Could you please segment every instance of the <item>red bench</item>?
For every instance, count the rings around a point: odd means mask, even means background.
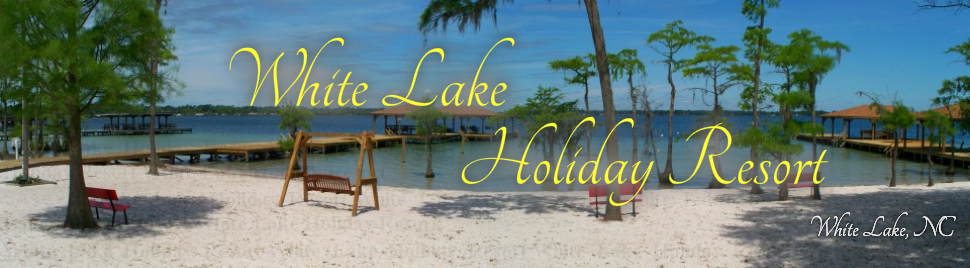
[[[798,184],[794,184],[795,179],[798,174],[789,174],[785,182],[789,189],[794,188],[806,188],[811,187],[815,185],[813,180],[814,171],[812,172],[808,172],[802,173],[798,178]],[[821,178],[821,173],[819,175]]]
[[[112,225],[114,225],[115,217],[116,212],[120,211],[124,214],[125,224],[128,224],[126,210],[131,207],[129,205],[113,202],[119,200],[115,190],[111,189],[106,189],[87,187],[86,191],[89,198],[89,203],[90,207],[94,208],[98,219],[100,220],[99,209],[112,210]]]
[[[595,217],[599,217],[598,206],[601,205],[610,205],[609,198],[611,192],[608,191],[607,185],[588,185],[589,197],[594,198],[594,200],[588,204],[595,206]],[[619,203],[626,202],[630,199],[623,199],[623,196],[633,196],[634,194],[638,195],[642,192],[641,189],[640,184],[621,184],[619,196],[615,198],[620,199],[615,201]],[[632,215],[636,217],[635,203],[643,201],[640,198],[632,199],[633,210]],[[602,196],[603,200],[599,200]]]

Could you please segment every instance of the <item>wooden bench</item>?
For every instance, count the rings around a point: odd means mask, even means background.
[[[607,185],[589,185],[588,188],[589,196],[595,200],[589,203],[591,206],[595,206],[595,217],[599,217],[598,206],[601,205],[610,205],[609,198],[611,192],[608,191]],[[619,200],[614,200],[620,203],[629,201],[629,199],[623,199],[623,196],[629,196],[638,195],[642,192],[641,189],[640,184],[621,184],[620,186]],[[643,199],[637,198],[632,200],[633,211],[632,214],[635,218],[636,214],[635,204]],[[603,200],[600,200],[601,196]]]
[[[867,135],[869,138],[878,139],[892,139],[895,135],[893,132],[884,130],[878,130],[874,132],[874,131],[870,129],[868,130],[861,130],[860,133],[860,138],[865,139]]]
[[[112,219],[111,224],[114,225],[116,212],[121,211],[123,213],[126,225],[128,222],[126,211],[131,206],[126,204],[117,203],[113,202],[119,200],[115,190],[111,189],[106,189],[87,187],[86,190],[89,200],[90,207],[94,208],[98,219],[100,220],[99,209],[112,210]]]
[[[801,174],[798,178],[798,184],[794,184],[795,179],[798,174],[790,174],[785,182],[789,189],[796,188],[806,188],[811,187],[815,185],[813,179],[814,171],[810,172],[805,172]],[[818,174],[821,176],[821,173]]]
[[[789,196],[789,190],[796,188],[810,188],[815,185],[813,179],[814,171],[807,172],[802,172],[799,178],[798,184],[793,184],[797,174],[793,173],[788,175],[784,184],[788,188],[783,188],[782,184],[778,184],[779,194],[779,200],[788,200]],[[813,193],[809,195],[815,195]],[[818,174],[821,176],[821,173]]]

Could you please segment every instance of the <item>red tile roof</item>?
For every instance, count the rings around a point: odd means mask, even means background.
[[[843,110],[828,113],[820,115],[820,117],[825,118],[841,118],[860,119],[858,118],[867,119],[875,119],[880,118],[876,111],[876,108],[868,104],[866,104]],[[888,111],[893,111],[893,106],[889,105],[882,105]]]

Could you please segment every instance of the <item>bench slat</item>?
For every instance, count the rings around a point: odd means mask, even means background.
[[[86,187],[86,191],[89,198],[95,198],[116,201],[114,200],[119,200],[115,190],[89,187]]]
[[[89,203],[90,207],[94,207],[96,208],[117,211],[124,211],[131,207],[130,206],[130,205],[125,204],[115,203],[113,208],[111,204],[112,203],[95,201],[91,200]]]

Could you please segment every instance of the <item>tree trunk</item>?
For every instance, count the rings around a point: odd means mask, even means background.
[[[754,57],[753,91],[752,106],[752,129],[759,129],[759,122],[760,88],[761,54],[763,41],[760,35],[756,45],[756,51]],[[750,149],[750,158],[753,163],[759,163],[760,158],[756,145],[752,145]],[[764,192],[758,184],[752,182],[751,187],[750,194],[763,194]],[[760,15],[758,29],[760,30],[764,28],[765,15],[763,13]]]
[[[45,143],[43,135],[43,131],[44,123],[41,119],[39,107],[44,104],[39,102],[34,106],[35,110],[34,119],[33,123],[37,125],[34,131],[30,131],[32,136],[36,130],[37,136],[36,134],[37,140],[37,146],[33,146],[35,151],[31,152],[31,156],[36,156],[39,158],[43,156],[43,152],[45,148]]]
[[[632,78],[633,74],[630,72],[628,77],[628,81],[630,88],[630,93],[632,108],[632,117],[635,123],[637,119],[637,98],[638,98],[633,85]],[[638,162],[638,135],[637,128],[633,126],[632,131],[633,140],[632,147],[632,162],[634,163]]]
[[[3,149],[4,147],[2,154],[0,154],[0,160],[5,160],[9,150],[8,151],[9,146],[8,141],[10,137],[9,132],[7,126],[7,99],[3,98],[0,102],[2,102],[3,108],[2,106],[3,112],[3,123],[2,121],[3,127]],[[5,91],[9,88],[5,85],[4,89]]]
[[[61,150],[60,145],[59,139],[60,134],[59,131],[53,131],[52,135],[53,135],[51,143],[51,147],[52,155],[56,156],[57,153]]]
[[[895,137],[894,136],[893,148],[891,148],[891,176],[890,180],[889,187],[895,187],[896,185],[896,167],[895,169],[896,163],[897,150],[898,142],[898,135],[894,135]],[[898,134],[898,128],[895,133]]]
[[[30,148],[29,143],[30,143],[29,126],[29,119],[27,111],[27,99],[25,96],[21,102],[22,109],[21,110],[21,143],[19,147],[20,153],[22,156],[21,161],[22,159],[22,174],[26,180],[29,178],[29,153]]]
[[[708,189],[721,189],[726,188],[726,185],[718,181],[716,177],[712,177],[710,183],[709,181]],[[720,158],[713,158],[715,171],[718,176],[722,175],[721,165]],[[721,152],[720,146],[721,140],[720,135],[715,135],[714,140],[713,151],[717,152]],[[714,116],[717,121],[716,123],[720,123],[721,113],[722,107],[715,103],[715,111]],[[717,95],[715,95],[715,99],[717,99]],[[717,101],[714,102],[717,103]]]
[[[810,104],[811,119],[813,131],[812,140],[812,159],[818,159],[817,148],[817,133],[814,133],[817,115],[816,114],[816,107],[815,94],[817,86],[817,82],[814,75],[812,76],[812,80],[810,83],[810,94],[812,97]],[[812,199],[817,200],[821,200],[820,188],[820,184],[813,184],[812,189]]]
[[[156,81],[158,73],[158,57],[157,53],[153,53],[151,61],[151,70],[152,78],[150,79],[151,83],[150,87],[151,91],[149,96],[150,100],[149,117],[150,115],[149,126],[150,159],[148,175],[159,175],[158,170],[158,156],[156,146],[155,134],[156,120],[155,116],[156,108],[156,96],[158,93],[158,81]],[[160,5],[162,0],[155,0],[155,15],[159,16]],[[153,48],[155,48],[156,44],[153,44]]]
[[[672,53],[667,64],[668,72],[667,79],[671,89],[671,95],[668,113],[668,141],[665,167],[663,172],[661,173],[659,183],[669,185],[673,183],[671,182],[673,173],[672,168],[672,144],[674,140],[672,126],[676,89],[672,76],[673,71],[672,67],[673,63]]]
[[[68,103],[69,119],[68,123],[67,136],[69,152],[69,193],[67,211],[67,215],[64,223],[64,227],[74,229],[81,229],[94,228],[98,227],[90,208],[84,179],[82,161],[81,130],[81,112],[75,104]]]
[[[597,0],[584,0],[590,24],[592,37],[595,49],[598,75],[600,81],[604,115],[604,125],[608,127],[612,127],[616,124],[612,90],[608,63],[606,46],[602,28],[600,24],[600,17],[598,13]],[[605,140],[608,160],[611,163],[618,160],[618,149],[616,137]],[[620,207],[608,206],[607,205],[604,220],[622,220]],[[609,190],[613,192],[618,192],[619,188],[616,184],[608,185]]]
[[[655,143],[656,137],[652,127],[652,118],[653,120],[652,106],[648,97],[644,95],[643,101],[644,111],[646,116],[647,122],[645,127],[646,132],[644,137],[645,139],[645,147],[648,137],[649,139],[649,146],[651,155],[653,155],[654,159],[654,163],[658,163],[659,161],[657,150]],[[656,170],[658,181],[660,178],[660,172],[658,167]]]
[[[717,75],[715,74],[712,79],[713,83],[714,101],[713,117],[715,125],[721,123],[721,113],[722,108],[719,103],[719,97],[717,79]],[[716,177],[712,177],[710,183],[709,181],[708,189],[722,189],[727,187],[719,181],[718,181]],[[721,175],[721,167],[719,158],[714,158],[714,165],[715,171],[717,175]],[[720,135],[716,135],[714,141],[714,152],[720,152]]]
[[[953,134],[951,138],[951,146],[953,147],[950,151],[951,154],[951,158],[949,162],[949,166],[945,173],[948,175],[955,175],[954,163],[955,159],[955,152],[957,148],[955,146],[955,134]],[[945,140],[942,145],[945,146]]]
[[[928,177],[928,182],[927,187],[930,187],[934,185],[932,176],[934,164],[932,157],[932,152],[928,148],[932,147],[932,145],[928,147],[924,147],[924,151],[926,152],[928,164],[929,164]],[[934,135],[934,131],[931,129],[930,135],[931,137]]]
[[[585,109],[584,117],[589,117],[590,110],[589,106],[588,97],[589,93],[588,70],[586,72],[587,78],[584,79],[585,91],[584,97]],[[596,128],[593,128],[585,132],[587,148],[586,152],[586,156],[587,160],[591,160],[591,139],[592,131]]]
[[[425,177],[427,178],[431,178],[435,177],[432,167],[432,156],[433,158],[432,149],[432,139],[430,135],[429,137],[425,139],[425,141],[427,148],[428,153],[427,160],[427,164]]]

